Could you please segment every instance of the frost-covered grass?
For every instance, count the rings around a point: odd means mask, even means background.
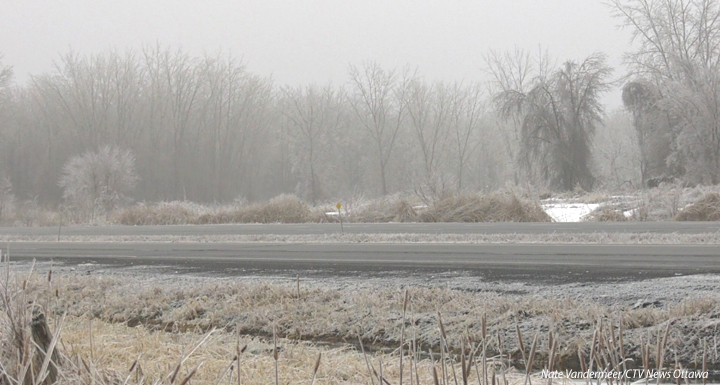
[[[713,212],[720,212],[720,200],[715,200],[707,197],[716,194],[720,194],[720,186],[705,186],[685,187],[680,184],[664,184],[656,188],[634,191],[626,191],[621,194],[597,192],[589,193],[571,193],[559,194],[548,199],[542,201],[543,208],[558,222],[597,221],[623,221],[627,220],[642,221],[697,220],[720,220],[720,215],[713,215]],[[693,209],[694,215],[682,214],[683,210],[701,201],[702,208],[697,206]]]
[[[236,243],[399,243],[462,243],[466,244],[509,243],[513,244],[522,243],[529,244],[542,243],[567,244],[720,244],[720,233],[687,234],[683,233],[604,233],[600,232],[586,233],[519,234],[431,234],[419,233],[377,234],[363,233],[357,234],[341,233],[339,224],[337,232],[330,234],[313,234],[293,235],[271,234],[231,235],[204,235],[118,236],[93,235],[83,236],[61,236],[62,242],[147,242],[202,243],[213,242]],[[57,242],[57,236],[29,236],[0,234],[0,242]]]
[[[323,216],[321,211],[313,210],[305,203],[293,195],[281,195],[265,203],[217,206],[207,206],[185,201],[161,202],[153,204],[140,204],[114,212],[111,216],[111,222],[126,225],[161,225],[194,224],[243,223],[294,223],[317,222],[321,221]]]
[[[354,200],[344,205],[341,211],[344,220],[355,222],[534,222],[622,221],[628,220],[645,221],[687,220],[697,217],[706,220],[717,220],[718,215],[679,215],[683,210],[709,194],[720,194],[720,186],[706,186],[684,187],[679,184],[665,184],[655,188],[635,191],[613,192],[569,193],[558,194],[540,201],[525,195],[510,191],[497,192],[489,194],[462,194],[427,203],[414,196],[395,195],[371,200]],[[230,206],[205,206],[182,202],[160,203],[152,205],[138,205],[113,214],[111,222],[125,224],[252,223],[337,222],[338,218],[334,203],[321,204],[314,207],[308,206],[295,197],[285,195],[263,204],[242,207]],[[706,202],[704,210],[720,210],[719,203],[710,208]]]
[[[2,225],[25,226],[52,226],[74,224],[88,224],[88,218],[93,218],[89,224],[158,225],[239,223],[318,223],[339,221],[336,203],[342,203],[340,214],[344,221],[372,223],[385,222],[535,222],[620,221],[624,220],[647,221],[688,220],[695,217],[716,220],[714,215],[679,215],[681,211],[709,194],[720,194],[720,186],[698,186],[690,188],[675,184],[666,184],[657,188],[633,191],[611,192],[544,194],[542,202],[533,194],[510,191],[500,191],[487,194],[469,193],[451,195],[429,203],[414,195],[399,194],[373,199],[337,199],[312,206],[292,195],[281,195],[262,203],[205,204],[183,201],[140,203],[105,214],[99,213],[93,216],[77,215],[69,208],[63,209],[63,214],[45,209],[33,202],[15,206],[0,217]],[[720,210],[715,203],[713,210]],[[710,209],[706,202],[705,210]]]
[[[719,364],[716,317],[720,312],[717,277],[703,276],[622,284],[539,287],[516,284],[498,288],[486,283],[473,290],[471,285],[429,284],[400,286],[396,279],[385,283],[333,282],[185,277],[144,274],[30,274],[18,271],[2,278],[0,310],[0,380],[12,384],[24,372],[41,371],[30,363],[37,350],[31,349],[28,302],[46,313],[52,331],[59,334],[60,384],[94,383],[99,384],[169,382],[174,373],[178,384],[191,375],[193,384],[227,383],[240,370],[243,384],[269,384],[277,380],[283,383],[311,383],[318,354],[323,354],[315,383],[368,383],[379,378],[381,372],[392,383],[399,383],[400,357],[404,357],[403,376],[416,375],[422,384],[433,384],[433,369],[452,383],[455,376],[461,381],[463,371],[475,384],[477,375],[494,377],[498,384],[505,373],[510,383],[523,383],[527,359],[534,371],[556,362],[559,367],[578,364],[578,357],[601,360],[603,367],[619,357],[632,359],[639,365],[655,363],[667,350],[664,365],[698,366],[704,360],[714,368]],[[364,355],[356,341],[360,341],[370,354]],[[653,347],[646,356],[643,350],[650,341]],[[462,362],[471,363],[470,370],[462,370]],[[14,338],[19,329],[27,338]],[[16,354],[23,348],[29,355]]]
[[[354,202],[340,211],[345,221],[353,222],[550,222],[550,217],[545,214],[538,203],[518,196],[507,191],[489,194],[464,194],[447,197],[427,205],[420,204],[407,197],[394,196],[363,202]],[[339,220],[334,204],[324,204],[312,207],[291,195],[282,195],[267,202],[249,205],[208,207],[185,202],[174,202],[145,205],[141,204],[120,210],[111,216],[111,222],[127,225],[207,224],[228,223],[281,223],[334,222]]]
[[[707,193],[701,198],[696,201],[696,202],[685,207],[676,215],[675,219],[681,221],[716,221],[720,220],[720,194],[715,192]]]

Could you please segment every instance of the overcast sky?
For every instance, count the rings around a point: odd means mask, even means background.
[[[610,9],[599,0],[308,0],[301,1],[281,0],[126,0],[122,1],[90,0],[1,0],[0,5],[0,54],[4,55],[4,64],[13,66],[18,80],[25,81],[30,75],[50,71],[54,59],[71,48],[83,55],[112,49],[135,49],[158,42],[164,45],[179,46],[192,53],[227,51],[242,58],[252,72],[273,77],[280,84],[346,82],[348,65],[372,59],[386,67],[415,66],[429,79],[480,81],[484,77],[482,55],[490,49],[505,50],[516,46],[536,50],[541,46],[562,61],[569,59],[579,60],[596,51],[606,52],[617,77],[622,74],[622,55],[629,46],[629,32],[616,29],[619,20],[612,19]],[[605,98],[610,108],[620,107],[619,92],[615,91]]]

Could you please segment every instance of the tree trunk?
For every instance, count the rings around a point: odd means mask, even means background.
[[[386,196],[387,195],[386,176],[385,164],[381,159],[380,166],[381,177],[382,187],[382,196]]]

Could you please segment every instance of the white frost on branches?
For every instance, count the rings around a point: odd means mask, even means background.
[[[63,199],[80,215],[90,215],[93,221],[100,210],[107,213],[127,199],[136,186],[139,179],[135,169],[135,158],[131,151],[109,146],[104,146],[95,152],[89,151],[71,158],[65,164],[58,184],[63,190]]]

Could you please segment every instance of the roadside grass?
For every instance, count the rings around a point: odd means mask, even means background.
[[[311,211],[308,205],[291,195],[280,195],[263,204],[216,206],[206,206],[183,201],[163,202],[148,205],[140,204],[119,210],[111,214],[111,222],[126,225],[162,225],[195,224],[244,223],[302,223],[311,221]]]
[[[551,218],[543,210],[538,202],[526,200],[510,192],[504,193],[494,193],[485,195],[477,194],[458,195],[440,200],[436,202],[420,215],[421,221],[426,222],[550,222]]]
[[[656,188],[624,192],[620,194],[602,191],[587,193],[581,191],[555,194],[544,193],[542,202],[536,195],[512,190],[504,190],[485,194],[475,193],[451,194],[435,201],[426,201],[413,194],[399,194],[373,199],[354,198],[347,200],[340,199],[311,206],[294,195],[283,194],[262,203],[202,204],[186,201],[139,203],[107,213],[98,213],[89,224],[89,216],[75,215],[69,207],[59,211],[48,210],[32,200],[3,213],[2,224],[16,226],[53,226],[74,224],[167,225],[243,223],[323,223],[340,221],[335,205],[338,201],[344,205],[341,212],[343,221],[370,223],[395,222],[547,222],[552,220],[541,204],[576,204],[601,205],[595,212],[585,216],[586,220],[605,221],[648,221],[690,220],[694,214],[702,220],[720,220],[720,203],[707,201],[706,196],[720,195],[720,186],[705,186],[685,187],[679,184],[664,184]],[[703,214],[692,208],[687,215],[680,212],[696,203],[705,205],[703,210],[715,210],[715,214]]]
[[[605,222],[624,222],[628,220],[628,219],[622,211],[613,208],[608,206],[601,206],[591,212],[584,217],[584,221]]]
[[[363,201],[355,201],[344,210],[340,211],[349,222],[366,223],[399,222],[418,222],[418,212],[428,208],[421,200],[399,195],[394,195],[387,197]],[[337,218],[332,219],[337,220]]]
[[[212,242],[233,243],[393,243],[403,244],[424,243],[491,244],[595,244],[620,245],[639,245],[720,244],[720,232],[708,233],[621,233],[603,232],[581,233],[521,234],[483,234],[479,233],[461,234],[393,233],[342,233],[338,223],[336,233],[291,235],[275,234],[217,235],[119,235],[115,236],[103,235],[73,236],[61,235],[60,242],[147,242],[202,243]],[[58,242],[58,235],[34,236],[0,234],[0,242]]]
[[[614,215],[610,210],[629,214],[625,217],[631,221],[677,221],[688,220],[693,216],[680,214],[706,197],[715,194],[720,194],[720,186],[706,186],[700,185],[692,187],[686,187],[679,183],[664,183],[657,187],[634,191],[627,191],[621,194],[609,192],[597,192],[586,194],[567,194],[559,196],[567,202],[582,203],[597,203],[601,205],[596,212],[587,216],[587,220],[622,220],[618,215]],[[701,203],[704,211],[712,210],[712,206],[720,210],[720,202],[707,202]],[[720,220],[720,216],[707,216],[699,215],[708,219],[702,220]],[[606,209],[604,213],[599,212]]]
[[[576,204],[599,205],[594,211],[583,216],[580,220],[593,221],[675,221],[690,220],[694,215],[680,213],[708,196],[714,194],[720,195],[720,186],[699,186],[687,187],[679,183],[664,183],[654,188],[638,190],[608,191],[597,191],[588,193],[581,191],[544,195],[541,202],[545,205],[562,204],[571,205]],[[720,212],[720,203],[705,201],[702,210],[707,211],[716,207]],[[707,219],[695,219],[698,220],[720,220],[720,215],[704,215],[695,211],[695,216]]]
[[[434,202],[429,206],[410,203],[414,200],[407,197],[395,196],[373,200],[366,203],[355,203],[352,210],[345,209],[341,211],[345,221],[370,223],[387,222],[547,222],[551,220],[537,202],[521,198],[510,192],[499,192],[490,194],[465,194],[453,196]],[[183,202],[164,202],[148,205],[140,204],[120,210],[112,214],[110,222],[126,225],[218,224],[225,223],[306,223],[335,222],[339,220],[333,205],[327,204],[311,207],[293,195],[282,195],[264,203],[246,205],[209,207]]]
[[[676,220],[681,221],[716,221],[720,220],[720,194],[714,192],[712,193],[708,193],[694,203],[686,207],[676,215]]]
[[[5,208],[0,217],[0,225],[25,226],[23,227],[40,226],[55,226],[61,223],[61,216],[59,211],[46,208],[39,204],[32,199],[22,203],[16,203]]]
[[[40,384],[56,362],[58,384],[136,384],[173,383],[214,384],[237,380],[238,362],[243,383],[376,383],[381,377],[392,384],[410,383],[411,376],[416,384],[482,383],[525,383],[525,376],[544,368],[616,368],[621,364],[635,367],[684,368],[718,367],[717,318],[720,314],[720,296],[706,292],[673,303],[603,304],[580,297],[465,290],[434,286],[380,287],[371,284],[338,288],[294,279],[285,283],[222,279],[183,279],[176,276],[108,276],[100,275],[11,273],[8,264],[0,285],[0,384]],[[50,336],[44,341],[31,331],[39,312],[47,316]],[[45,360],[43,352],[57,349],[59,359]],[[320,369],[312,381],[317,355],[322,354]]]

